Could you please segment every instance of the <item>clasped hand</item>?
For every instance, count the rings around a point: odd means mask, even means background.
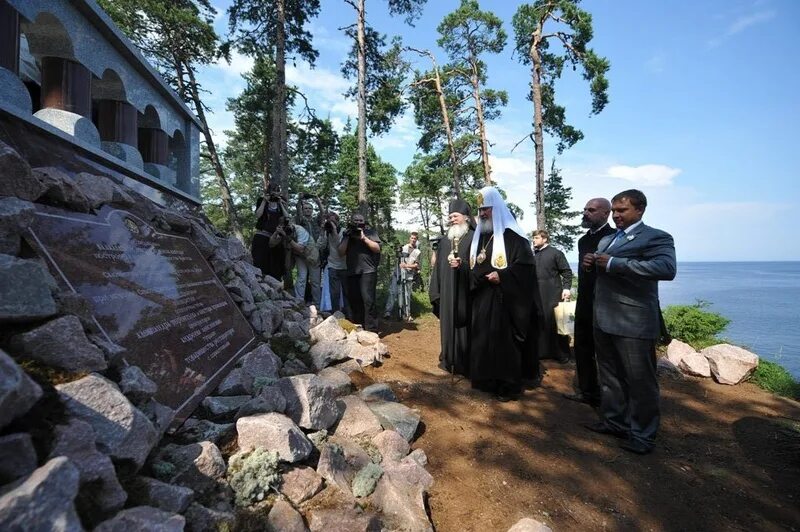
[[[462,262],[461,258],[453,258],[449,260],[449,264],[451,268],[459,268]]]
[[[590,271],[596,266],[600,271],[605,271],[609,260],[611,256],[607,254],[600,254],[588,253],[583,256],[581,265],[585,271]]]

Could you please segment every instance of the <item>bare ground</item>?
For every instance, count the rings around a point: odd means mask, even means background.
[[[455,380],[437,367],[439,348],[438,320],[429,315],[412,324],[387,323],[381,335],[391,354],[381,367],[368,369],[358,387],[372,381],[389,383],[404,403],[420,411],[424,423],[413,446],[426,451],[435,482],[429,497],[430,514],[437,531],[505,531],[522,517],[533,517],[558,530],[800,530],[800,444],[796,427],[800,422],[800,403],[771,395],[750,384],[729,387],[698,379],[662,380],[662,425],[656,451],[648,456],[634,456],[618,448],[616,440],[589,432],[579,424],[596,419],[591,407],[563,399],[560,394],[570,391],[575,367],[549,363],[543,387],[525,393],[520,400],[501,404],[486,394],[471,389],[468,380]]]

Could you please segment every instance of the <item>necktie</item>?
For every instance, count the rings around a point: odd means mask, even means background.
[[[625,231],[621,229],[618,229],[613,240],[612,241],[609,245],[607,249],[608,249],[616,245],[622,236],[625,235]]]

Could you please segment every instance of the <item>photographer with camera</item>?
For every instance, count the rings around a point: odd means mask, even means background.
[[[413,321],[411,314],[411,296],[414,282],[420,271],[419,259],[421,252],[417,247],[418,237],[418,232],[411,232],[408,243],[397,249],[396,256],[396,263],[390,283],[389,294],[384,312],[384,318],[389,320],[396,302],[399,306],[400,318],[407,322]]]
[[[298,210],[295,225],[303,228],[310,236],[310,240],[305,247],[304,255],[295,255],[295,263],[297,270],[297,277],[295,285],[295,296],[308,302],[306,298],[307,284],[310,288],[310,303],[315,305],[319,308],[321,296],[320,286],[321,282],[321,256],[319,242],[322,233],[323,211],[320,199],[312,194],[304,193],[298,203]],[[310,200],[315,199],[319,210],[316,217],[313,213],[313,207]]]
[[[328,279],[327,287],[330,298],[330,306],[332,313],[343,309],[342,300],[343,286],[346,281],[347,275],[347,268],[346,257],[339,254],[339,245],[342,239],[345,229],[340,227],[338,214],[334,212],[329,211],[323,224],[323,230],[318,242],[321,250],[323,245],[327,247],[327,264],[326,268]],[[325,300],[323,292],[322,300]]]
[[[368,330],[377,331],[377,317],[375,301],[378,268],[381,254],[381,241],[376,231],[366,225],[364,214],[357,212],[351,216],[351,223],[343,234],[338,249],[340,255],[346,257],[347,271],[347,280],[345,284],[345,294],[350,312],[347,316],[350,321],[361,324]]]
[[[256,206],[256,230],[252,241],[251,252],[254,265],[258,267],[264,275],[269,275],[278,280],[282,280],[286,272],[287,253],[283,244],[285,233],[276,231],[290,218],[287,209],[278,187],[270,186],[268,190],[267,198],[259,197]]]

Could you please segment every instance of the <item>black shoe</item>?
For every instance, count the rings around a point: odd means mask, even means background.
[[[654,449],[654,445],[649,445],[638,440],[632,439],[627,439],[619,444],[619,447],[627,451],[640,455],[645,455],[651,453]]]
[[[601,422],[590,423],[586,423],[581,426],[593,432],[605,435],[609,435],[621,439],[628,439],[628,434],[622,431],[620,431],[609,426],[605,422],[599,421]]]

